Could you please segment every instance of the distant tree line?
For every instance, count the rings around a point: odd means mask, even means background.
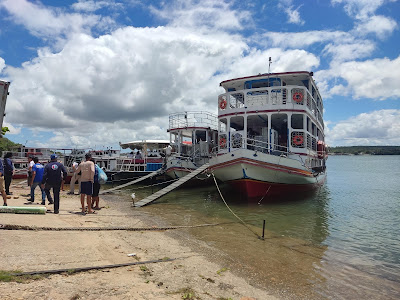
[[[16,147],[20,145],[20,144],[15,143],[4,137],[3,137],[1,138],[0,139],[0,155],[4,152],[10,151],[11,149]]]
[[[341,155],[340,154],[346,155],[345,154],[361,155],[363,154],[376,155],[400,155],[400,146],[340,146],[338,147],[329,147],[329,153]]]

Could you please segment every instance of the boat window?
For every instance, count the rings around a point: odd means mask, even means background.
[[[196,130],[195,133],[195,142],[198,143],[201,141],[206,141],[206,131],[204,130]]]
[[[303,129],[303,116],[305,115],[299,114],[293,114],[291,117],[291,127],[294,129]]]
[[[245,117],[241,116],[230,117],[230,131],[240,131],[244,130],[244,118]]]
[[[279,78],[267,78],[269,79],[265,79],[246,81],[245,84],[245,89],[272,87],[273,86],[281,86],[281,79]]]
[[[287,118],[288,118],[287,114],[272,114],[271,119],[271,136],[274,136],[274,140],[269,142],[271,143],[274,150],[281,151],[286,151],[287,147],[288,132],[287,123]]]
[[[244,97],[242,93],[236,93],[234,94],[230,94],[229,97],[229,104],[230,108],[240,108],[244,107]]]
[[[311,119],[310,121],[309,117],[307,117],[307,131],[310,132],[311,132]]]
[[[315,137],[317,134],[317,128],[315,124],[313,122],[312,125],[312,133]]]
[[[268,150],[268,114],[261,114],[259,115],[251,115],[247,117],[247,149],[266,153]]]
[[[227,119],[225,118],[221,118],[223,119],[219,119],[219,131],[222,132],[226,132],[227,130]]]
[[[266,114],[261,114],[259,115],[251,115],[247,117],[247,135],[249,138],[253,138],[257,136],[262,136],[263,134],[266,138],[268,135],[268,115]]]

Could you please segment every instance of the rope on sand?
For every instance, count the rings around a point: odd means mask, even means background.
[[[178,258],[169,259],[171,258],[165,258],[167,259],[162,259],[154,260],[139,262],[135,262],[119,264],[105,265],[101,266],[83,267],[78,268],[60,269],[52,270],[34,271],[28,272],[14,273],[9,275],[16,276],[32,275],[47,274],[55,274],[62,273],[66,272],[71,274],[74,273],[92,270],[95,269],[104,269],[122,267],[135,265],[139,265],[155,263],[164,262],[168,262],[176,260]]]
[[[44,231],[157,231],[177,229],[190,228],[195,228],[211,226],[216,226],[230,223],[216,223],[214,224],[209,224],[191,225],[181,226],[159,227],[116,227],[43,227],[29,226],[9,224],[0,224],[0,229],[7,230],[21,230]]]

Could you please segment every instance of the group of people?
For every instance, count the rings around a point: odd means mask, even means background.
[[[64,165],[57,161],[57,155],[53,153],[50,157],[50,162],[43,166],[37,157],[29,157],[28,176],[28,184],[31,188],[29,201],[34,203],[34,193],[37,186],[39,186],[41,191],[42,200],[41,204],[44,205],[47,196],[49,204],[54,204],[54,213],[58,215],[60,204],[60,191],[67,175],[67,171]],[[78,180],[80,185],[79,189],[81,197],[82,214],[86,212],[85,203],[85,197],[87,202],[87,213],[95,213],[95,210],[99,209],[99,195],[100,185],[98,181],[98,172],[90,153],[85,154],[86,161],[80,163],[79,165],[75,164],[73,167],[74,172],[70,185],[73,195],[75,182]],[[12,176],[14,173],[14,167],[11,159],[12,153],[7,153],[4,157],[4,163],[0,162],[0,191],[3,197],[4,206],[7,206],[7,196],[12,194],[9,190]],[[50,193],[51,188],[53,191],[53,198]]]

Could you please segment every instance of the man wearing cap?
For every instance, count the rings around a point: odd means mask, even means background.
[[[81,193],[81,199],[82,213],[85,213],[85,194],[87,198],[88,213],[96,213],[92,210],[91,199],[93,192],[93,185],[95,172],[95,168],[94,164],[91,160],[91,155],[92,154],[89,153],[85,154],[86,161],[80,163],[76,171],[77,173],[81,172],[81,181],[80,185]]]
[[[62,163],[57,162],[57,155],[52,153],[51,157],[51,161],[45,166],[44,171],[42,182],[42,187],[44,187],[45,192],[50,203],[53,202],[53,200],[50,194],[50,189],[53,188],[54,203],[54,213],[57,214],[59,213],[60,190],[63,179],[67,177],[67,171]]]

